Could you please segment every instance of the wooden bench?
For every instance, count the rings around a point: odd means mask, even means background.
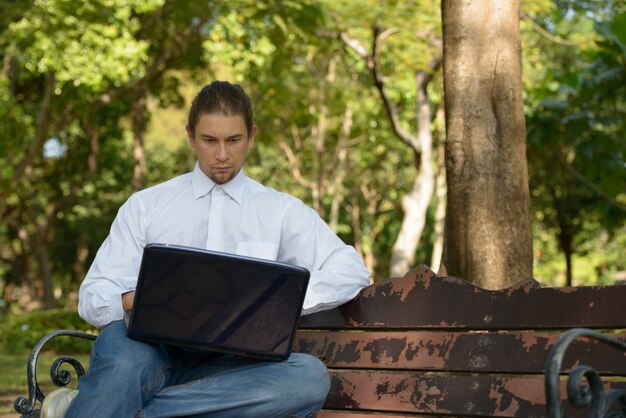
[[[559,378],[560,361],[565,372],[584,362],[607,376],[607,386],[626,390],[626,286],[558,288],[541,288],[532,278],[505,290],[491,291],[480,289],[459,278],[437,276],[423,265],[400,278],[377,283],[364,290],[355,300],[337,309],[304,317],[295,342],[295,350],[315,355],[326,363],[332,378],[331,390],[320,417],[349,418],[413,416],[469,416],[536,417],[547,416],[544,372],[550,350],[564,330],[581,327],[601,329],[620,350],[593,339],[577,339],[568,344],[572,334],[590,334],[582,330],[569,331],[553,356],[552,382],[564,391],[565,381]],[[560,416],[562,394],[554,387],[557,396],[550,405],[553,416]],[[564,404],[566,416],[584,416],[589,410],[576,410]],[[626,414],[626,395],[622,392],[624,410]]]
[[[437,276],[424,265],[399,278],[379,282],[363,290],[357,298],[339,308],[303,317],[293,350],[314,355],[326,362],[332,376],[331,390],[319,418],[375,418],[407,416],[501,416],[505,417],[554,416],[591,416],[590,408],[576,409],[561,400],[566,398],[564,373],[572,372],[574,402],[600,409],[609,404],[617,412],[621,406],[615,400],[621,393],[622,413],[626,412],[626,286],[558,288],[541,288],[532,278],[508,289],[496,291],[479,289],[459,278]],[[25,416],[36,416],[35,403],[44,399],[33,374],[38,354],[47,341],[60,335],[70,335],[92,339],[96,337],[79,332],[57,331],[46,336],[37,344],[29,360],[29,398],[18,398],[15,403],[16,410]],[[74,360],[63,356],[52,365],[61,386],[69,381],[69,373],[57,373],[58,365],[69,362],[80,375],[83,368]],[[592,389],[578,393],[581,370],[591,383]],[[594,369],[577,367],[584,362],[602,374],[604,382],[599,384]],[[617,391],[608,396],[604,389]]]

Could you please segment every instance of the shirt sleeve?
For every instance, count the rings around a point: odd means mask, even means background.
[[[281,241],[278,259],[285,262],[307,268],[311,273],[302,313],[305,315],[339,306],[355,297],[362,289],[370,284],[369,274],[362,260],[354,248],[343,243],[312,208],[295,199],[289,203],[284,216],[281,237]]]
[[[78,311],[80,316],[89,323],[97,327],[103,327],[114,321],[123,319],[124,315],[121,296],[122,294],[135,289],[140,265],[146,238],[141,222],[143,218],[138,201],[132,197],[121,207],[111,227],[110,233],[101,246],[79,290],[79,298]]]

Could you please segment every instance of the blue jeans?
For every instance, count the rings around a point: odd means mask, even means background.
[[[182,417],[310,417],[322,407],[330,386],[328,373],[324,364],[315,357],[295,352],[284,362],[259,361],[239,356],[218,354],[163,345],[140,342],[127,337],[124,321],[117,321],[104,328],[94,343],[88,373],[80,379],[78,384],[79,394],[71,404],[66,416],[71,418]]]

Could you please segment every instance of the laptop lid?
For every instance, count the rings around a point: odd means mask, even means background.
[[[282,360],[289,357],[310,274],[306,269],[278,262],[193,248],[163,244],[150,244],[145,247],[138,279],[133,311],[130,316],[128,327],[128,337],[140,340],[177,345],[271,360]]]

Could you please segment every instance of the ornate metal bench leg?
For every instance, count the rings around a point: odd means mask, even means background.
[[[28,391],[28,399],[23,397],[19,397],[14,401],[14,409],[24,417],[35,417],[40,415],[34,409],[37,400],[43,402],[45,396],[42,392],[38,384],[36,374],[37,361],[40,353],[46,343],[59,336],[68,336],[91,340],[95,340],[96,336],[85,332],[68,330],[61,330],[48,333],[35,345],[29,357],[27,367]],[[64,356],[55,360],[51,367],[50,375],[53,383],[57,386],[65,386],[71,381],[71,373],[66,370],[58,370],[63,363],[69,363],[75,370],[77,377],[82,377],[85,373],[83,366],[78,361],[71,357]]]
[[[622,390],[615,390],[605,391],[599,374],[591,367],[584,365],[580,365],[571,370],[567,383],[567,396],[570,404],[577,408],[590,406],[590,417],[626,417],[626,392]],[[548,356],[545,372],[545,385],[548,417],[561,418],[565,416],[561,403],[559,389],[559,384],[562,361],[569,344],[578,337],[585,337],[598,340],[626,352],[626,342],[615,339],[606,334],[583,328],[574,328],[563,333],[552,348]],[[608,413],[609,407],[617,401],[621,402],[621,413]],[[582,382],[584,377],[586,384]]]

